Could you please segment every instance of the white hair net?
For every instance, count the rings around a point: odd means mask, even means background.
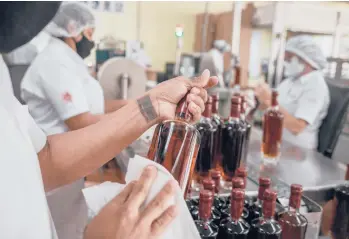
[[[213,44],[214,48],[215,48],[223,52],[226,52],[230,51],[230,45],[224,40],[215,40]]]
[[[60,7],[57,13],[51,22],[46,26],[45,31],[51,35],[57,37],[75,37],[79,35],[83,31],[87,28],[95,28],[95,18],[91,9],[86,5],[82,3],[76,2],[64,2]]]
[[[287,51],[293,53],[301,58],[308,63],[313,67],[318,70],[325,68],[326,64],[326,59],[322,52],[322,51],[318,45],[314,42],[311,36],[303,35],[299,36],[293,37],[287,41],[285,49]]]

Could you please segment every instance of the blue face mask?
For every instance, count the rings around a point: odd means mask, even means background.
[[[295,78],[301,75],[301,74],[304,70],[305,67],[304,64],[299,61],[298,57],[294,56],[293,56],[290,61],[285,61],[284,64],[284,76],[287,78]]]

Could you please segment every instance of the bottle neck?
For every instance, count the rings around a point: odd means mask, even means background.
[[[199,204],[199,217],[201,221],[207,221],[209,220],[211,216],[212,200],[208,200],[206,201],[200,201]]]
[[[214,100],[212,104],[212,113],[213,115],[218,114],[218,109],[219,105],[218,104],[218,100]]]
[[[203,113],[202,112],[202,116],[207,118],[211,118],[212,114],[212,104],[206,104],[205,107],[205,109]]]
[[[277,96],[278,96],[277,92],[273,92],[272,94],[271,105],[273,107],[278,106]]]
[[[179,103],[176,109],[175,116],[176,119],[178,120],[182,120],[188,122],[190,122],[192,117],[188,110],[188,106],[186,100],[186,95]]]
[[[263,202],[263,215],[264,219],[273,219],[275,212],[276,201],[270,200],[266,201],[265,199]]]
[[[241,216],[243,211],[244,205],[244,200],[237,200],[231,199],[230,214],[232,221],[233,221],[237,222]]]
[[[271,185],[261,185],[259,186],[258,197],[258,201],[262,201],[261,202],[263,201],[263,197],[264,193],[270,186]]]
[[[301,196],[303,196],[299,193],[291,193],[289,203],[289,211],[298,211],[300,207],[301,203]]]

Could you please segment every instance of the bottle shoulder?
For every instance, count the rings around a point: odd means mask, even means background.
[[[304,215],[301,214],[297,212],[293,212],[288,211],[281,213],[279,216],[279,222],[281,223],[285,223],[290,224],[296,226],[305,226],[309,223],[308,222]]]
[[[251,227],[258,231],[259,232],[265,234],[273,234],[273,235],[277,234],[281,234],[282,230],[281,226],[277,221],[273,220],[266,220],[263,218],[256,218],[258,219],[254,219],[251,223]]]
[[[199,232],[201,237],[212,237],[217,236],[218,232],[218,226],[214,223],[212,221],[208,222],[204,222],[200,220],[196,220],[195,223]]]
[[[229,217],[230,218],[223,219],[220,224],[220,227],[225,229],[224,230],[230,234],[248,234],[250,230],[250,226],[245,220],[241,219],[237,220],[239,221],[234,221]]]

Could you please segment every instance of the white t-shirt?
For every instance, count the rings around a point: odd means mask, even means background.
[[[57,238],[55,230],[47,203],[37,154],[44,146],[46,142],[46,136],[35,123],[29,114],[27,107],[20,104],[12,93],[10,77],[6,67],[0,55],[0,130],[1,134],[0,139],[0,159],[1,163],[0,172],[1,193],[0,204],[0,238],[13,239],[20,239],[24,238],[37,239],[42,239]]]
[[[308,124],[304,130],[296,136],[286,129],[283,130],[283,139],[301,147],[311,149],[317,148],[318,144],[318,132],[323,120],[326,116],[330,102],[329,90],[322,73],[319,71],[313,71],[298,79],[285,79],[278,87],[279,96],[278,100],[280,105],[285,108],[288,112],[295,117],[306,121]]]
[[[64,121],[70,118],[86,112],[94,114],[100,114],[104,113],[104,100],[103,91],[98,81],[90,76],[88,69],[82,58],[60,39],[52,38],[47,46],[35,59],[27,71],[23,79],[21,86],[21,98],[28,104],[29,110],[35,121],[47,135],[57,134],[69,131]],[[87,222],[87,207],[81,190],[84,188],[84,180],[80,179],[73,183],[57,189],[48,193],[47,197],[49,205],[56,228],[59,238],[82,238],[84,229]]]

